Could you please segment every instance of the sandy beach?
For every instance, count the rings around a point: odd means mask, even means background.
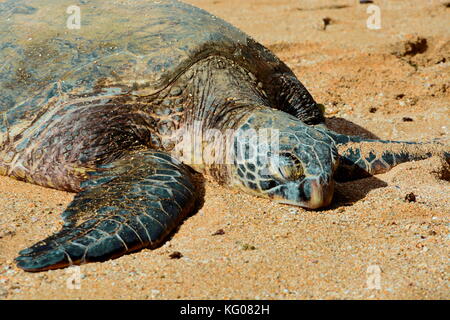
[[[337,184],[334,200],[330,207],[315,211],[283,205],[225,188],[211,182],[206,183],[203,206],[185,221],[166,243],[156,250],[144,250],[110,261],[83,265],[76,269],[63,269],[37,273],[27,273],[16,267],[14,262],[17,252],[62,228],[60,214],[73,198],[73,194],[24,183],[0,176],[0,299],[449,299],[450,187],[450,165],[438,157],[428,159],[399,165],[387,173],[356,181]],[[328,127],[342,133],[396,140],[427,141],[436,138],[448,141],[450,122],[450,1],[434,1],[382,0],[373,2],[381,9],[380,29],[369,28],[371,14],[355,0],[324,1],[272,0],[190,0],[185,1],[202,8],[230,22],[269,48],[288,64],[317,101],[325,106]],[[74,288],[70,280],[77,271],[80,275],[79,286]]]

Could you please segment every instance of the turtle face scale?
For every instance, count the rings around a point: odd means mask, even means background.
[[[332,139],[322,132],[306,125],[294,117],[275,110],[264,110],[252,114],[237,132],[234,141],[235,158],[231,176],[233,184],[250,193],[272,199],[280,203],[284,203],[313,209],[329,205],[332,199],[334,188],[333,174],[338,164],[338,155],[336,147]]]

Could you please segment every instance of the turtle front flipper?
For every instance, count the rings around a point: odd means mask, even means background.
[[[348,181],[364,178],[373,175],[387,172],[393,167],[401,163],[426,159],[436,155],[444,157],[448,162],[450,159],[450,154],[449,147],[439,142],[420,143],[414,142],[367,139],[355,136],[349,136],[337,133],[324,129],[323,132],[330,136],[335,142],[340,156],[339,161],[339,165],[334,175],[334,179],[339,182]]]
[[[102,261],[120,256],[142,248],[158,246],[161,242],[193,208],[196,200],[194,186],[188,168],[164,153],[153,151],[133,153],[108,165],[99,166],[82,185],[83,191],[77,194],[74,199],[62,214],[65,224],[62,230],[27,249],[21,251],[16,259],[18,267],[28,271],[41,271],[94,261]]]

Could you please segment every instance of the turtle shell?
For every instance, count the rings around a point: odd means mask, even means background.
[[[111,1],[89,0],[9,0],[0,3],[0,59],[3,63],[0,69],[0,113],[6,111],[8,125],[13,128],[15,123],[31,121],[41,108],[53,100],[63,97],[94,95],[99,87],[112,89],[107,94],[128,93],[140,95],[152,95],[168,85],[176,76],[201,59],[213,55],[225,56],[244,67],[262,82],[270,82],[271,75],[277,72],[290,72],[289,68],[264,47],[235,27],[203,10],[175,0],[119,0]],[[75,4],[79,9],[79,29],[69,28],[68,21],[73,16],[72,9]]]

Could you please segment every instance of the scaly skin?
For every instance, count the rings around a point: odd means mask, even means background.
[[[447,146],[438,140],[432,142],[424,143],[413,142],[369,139],[353,136],[342,135],[326,129],[318,129],[331,138],[332,138],[339,151],[339,158],[340,164],[334,176],[335,181],[349,181],[364,178],[373,175],[384,173],[388,171],[395,166],[402,163],[426,159],[435,156],[439,156],[450,162],[450,153]]]
[[[62,214],[65,224],[62,230],[46,239],[20,252],[20,256],[16,259],[18,266],[28,271],[39,271],[64,267],[70,265],[103,260],[116,257],[143,248],[155,248],[180,222],[193,208],[197,195],[188,169],[180,163],[163,153],[152,151],[145,151],[130,154],[122,159],[103,166],[99,166],[96,171],[89,173],[89,178],[82,185],[83,191],[77,194],[69,206]]]
[[[4,62],[0,69],[0,173],[21,180],[62,190],[78,192],[62,215],[66,225],[61,231],[20,252],[17,265],[27,271],[40,271],[111,258],[146,247],[154,248],[193,210],[198,194],[187,165],[225,185],[277,201],[313,209],[328,205],[332,201],[335,172],[347,179],[361,176],[359,170],[372,174],[387,170],[399,162],[425,158],[434,154],[429,147],[408,148],[409,144],[371,141],[339,135],[321,127],[325,119],[315,101],[289,68],[268,50],[234,27],[204,11],[174,0],[90,1],[82,6],[82,25],[80,30],[66,30],[67,7],[74,4],[71,0],[12,0],[0,2],[0,60]],[[263,131],[272,139],[265,142]]]

